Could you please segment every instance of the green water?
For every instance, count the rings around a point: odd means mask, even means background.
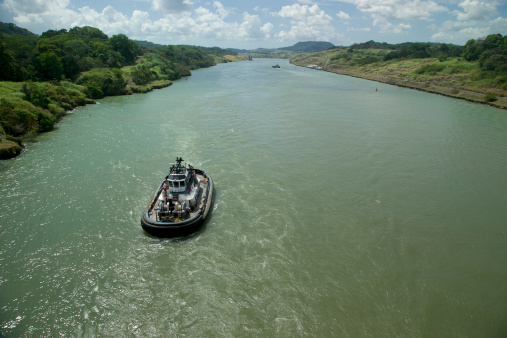
[[[292,66],[285,60],[261,60],[233,63],[195,71],[192,77],[175,82],[173,86],[147,94],[103,99],[100,104],[77,109],[16,159],[0,162],[0,331],[5,337],[38,336],[107,337],[131,336],[250,337],[504,337],[507,333],[507,111],[401,88]],[[214,209],[203,229],[189,238],[160,240],[141,231],[140,217],[153,192],[177,155],[213,176],[216,191]],[[281,69],[270,68],[277,62]]]

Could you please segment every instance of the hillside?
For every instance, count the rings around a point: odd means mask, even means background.
[[[6,23],[0,22],[0,34],[8,36],[37,36],[37,35],[24,28],[19,27],[16,25],[12,23]]]
[[[457,46],[448,44],[410,43],[395,45],[382,44],[371,41],[364,44],[347,47],[337,47],[329,50],[301,55],[292,59],[291,63],[300,66],[315,68],[339,74],[347,75],[439,94],[480,103],[485,103],[507,110],[507,39],[499,34],[495,34],[479,40],[471,40],[464,46]]]
[[[299,42],[292,46],[288,47],[278,48],[281,50],[286,50],[294,52],[309,53],[317,52],[329,49],[335,47],[332,43],[328,42],[318,41],[308,41],[306,42]]]
[[[290,59],[295,57],[303,53],[309,53],[322,51],[331,48],[335,47],[332,43],[319,41],[309,41],[305,42],[299,42],[292,46],[287,47],[275,48],[259,48],[251,50],[239,49],[226,49],[245,56],[250,56],[254,58],[273,58]]]

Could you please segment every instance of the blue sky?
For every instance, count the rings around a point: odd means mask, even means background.
[[[411,42],[445,42],[463,45],[470,39],[483,37],[494,33],[507,34],[507,0],[301,0],[297,1],[265,0],[250,1],[232,0],[209,1],[203,0],[0,0],[0,21],[11,22],[38,34],[51,29],[67,29],[77,26],[92,26],[100,29],[109,36],[122,33],[132,39],[149,41],[162,44],[184,44],[252,49],[260,47],[269,48],[290,46],[300,41],[328,41],[336,45],[346,46],[371,40],[390,43]]]

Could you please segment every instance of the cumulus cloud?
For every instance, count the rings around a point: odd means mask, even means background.
[[[70,0],[49,0],[45,1],[39,0],[4,0],[2,6],[2,10],[10,11],[13,15],[15,22],[29,27],[31,26],[36,29],[43,26],[49,22],[51,28],[60,28],[77,15],[74,11],[67,9]]]
[[[227,22],[223,19],[229,14],[222,6],[215,5],[216,11],[214,12],[206,8],[202,7],[197,8],[195,12],[196,17],[195,20],[196,24],[193,26],[192,33],[194,39],[205,37],[206,38],[227,40],[231,41],[239,39],[244,40],[257,40],[269,38],[269,34],[273,26],[270,22],[263,24],[259,16],[250,14],[245,12],[240,23],[234,22]]]
[[[472,20],[486,20],[497,14],[496,4],[491,2],[486,2],[475,0],[466,0],[461,3],[458,6],[462,8],[464,12],[457,12],[457,19],[461,21]]]
[[[388,20],[392,19],[407,20],[429,20],[432,14],[436,12],[446,11],[447,9],[444,7],[431,0],[381,0],[383,1],[375,0],[356,0],[355,3],[357,7],[361,12],[366,13],[378,20]]]
[[[307,5],[294,4],[287,6],[283,6],[279,12],[274,14],[282,18],[289,20],[291,26],[289,30],[283,30],[275,35],[283,40],[301,40],[308,39],[333,40],[339,35],[335,33],[335,28],[330,24],[333,18],[322,10],[315,4],[311,6]]]
[[[151,8],[163,12],[165,16],[153,21],[151,14],[147,11],[134,10],[131,15],[120,12],[111,6],[107,6],[101,11],[85,6],[76,10],[70,9],[70,0],[5,0],[0,8],[13,14],[15,22],[35,32],[40,33],[49,29],[58,29],[89,25],[100,29],[109,36],[121,33],[126,35],[133,39],[146,40],[162,43],[196,43],[200,41],[210,45],[216,42],[233,41],[252,41],[270,38],[273,24],[269,22],[265,22],[257,15],[253,15],[245,12],[238,20],[227,20],[234,11],[217,1],[195,8],[190,0],[150,0]]]
[[[356,32],[370,32],[371,30],[371,28],[369,27],[356,28],[354,27],[349,27],[348,26],[347,31]]]
[[[431,0],[350,0],[345,2],[352,2],[361,12],[370,16],[373,20],[373,25],[379,27],[381,32],[387,32],[400,33],[410,29],[412,27],[408,22],[419,21],[429,21],[434,13],[447,11],[448,9]]]
[[[259,16],[257,15],[251,15],[248,13],[243,13],[243,21],[240,25],[238,33],[242,38],[257,39],[257,40],[271,37],[270,36],[270,32],[273,27],[274,26],[270,23],[263,24]]]
[[[441,42],[450,42],[458,44],[463,44],[470,39],[480,38],[492,34],[507,32],[507,19],[498,15],[497,7],[499,3],[495,1],[491,2],[487,2],[475,0],[465,0],[457,5],[461,9],[453,12],[457,20],[447,20],[439,27],[434,27],[437,32],[432,35],[431,40]]]
[[[22,14],[46,13],[49,11],[55,9],[62,9],[68,6],[70,0],[51,0],[45,1],[23,0],[5,0],[2,6],[8,9],[17,14]]]
[[[155,10],[160,10],[166,13],[178,13],[190,11],[193,9],[193,3],[189,0],[152,0],[152,8]]]
[[[76,20],[68,23],[67,27],[82,26],[88,25],[96,27],[100,27],[100,29],[109,34],[118,34],[129,30],[131,26],[131,19],[122,13],[117,11],[111,6],[104,8],[102,12],[98,12],[86,6],[79,10],[80,15],[75,15],[72,17]],[[135,15],[139,16],[140,12]]]
[[[338,11],[340,12],[335,15],[340,19],[345,20],[350,20],[350,15],[342,11]]]
[[[226,9],[223,5],[223,4],[218,1],[214,1],[213,4],[216,9],[216,11],[221,18],[224,19],[230,14],[230,11]]]
[[[305,21],[313,23],[321,22],[324,24],[330,23],[328,22],[332,20],[332,17],[328,15],[315,4],[311,6],[305,5],[294,4],[289,6],[283,6],[281,10],[277,13],[280,17],[294,21]]]

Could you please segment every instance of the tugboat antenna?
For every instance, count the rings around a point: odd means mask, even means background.
[[[179,158],[177,157],[176,161],[178,164],[178,166],[181,166],[181,162],[184,161],[180,156]]]

